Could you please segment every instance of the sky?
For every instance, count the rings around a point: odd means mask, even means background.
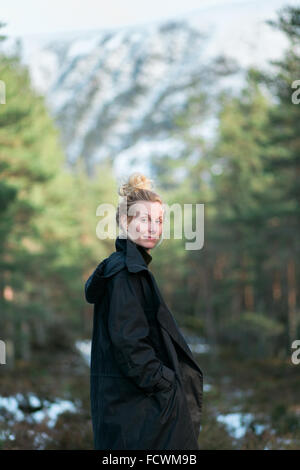
[[[188,14],[194,11],[200,11],[216,5],[250,3],[250,0],[133,0],[52,0],[47,2],[39,0],[1,0],[0,22],[6,23],[6,27],[2,30],[4,34],[13,37],[29,36],[35,34],[48,34],[106,29],[112,29],[149,23],[162,20],[175,18],[183,14]]]

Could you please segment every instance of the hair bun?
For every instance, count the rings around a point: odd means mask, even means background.
[[[120,187],[118,192],[120,196],[127,196],[133,193],[134,192],[141,190],[151,190],[152,186],[152,180],[146,177],[146,176],[139,172],[134,172],[129,178],[127,182],[122,184]]]

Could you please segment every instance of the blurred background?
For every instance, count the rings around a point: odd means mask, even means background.
[[[300,364],[292,363],[293,341],[300,338],[299,283],[300,106],[292,97],[300,76],[300,9],[297,1],[273,0],[247,1],[164,1],[140,2],[54,1],[46,3],[27,0],[26,7],[16,0],[1,5],[0,81],[0,339],[6,343],[6,363],[0,365],[0,449],[93,449],[90,409],[89,368],[93,307],[84,300],[84,284],[90,274],[115,248],[113,240],[98,240],[96,208],[102,203],[118,204],[117,185],[133,171],[142,171],[155,181],[155,188],[166,204],[201,203],[205,205],[204,247],[199,251],[184,250],[185,240],[165,240],[154,252],[150,268],[204,374],[203,419],[199,441],[200,449],[300,449]]]

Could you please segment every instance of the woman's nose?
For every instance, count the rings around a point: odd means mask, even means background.
[[[149,225],[149,233],[151,234],[155,234],[158,230],[157,226],[155,222],[151,223]]]

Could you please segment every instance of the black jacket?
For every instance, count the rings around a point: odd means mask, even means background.
[[[202,410],[203,386],[203,375],[174,318],[163,299],[152,272],[147,268],[153,257],[131,240],[117,237],[115,244],[117,250],[100,263],[85,284],[85,295],[87,302],[94,304],[93,330],[91,356],[90,397],[95,449],[108,450],[118,449],[197,450]]]

